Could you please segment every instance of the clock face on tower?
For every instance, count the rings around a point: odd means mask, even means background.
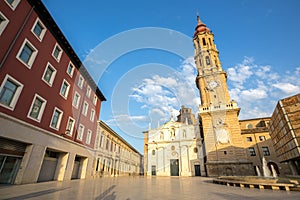
[[[223,128],[218,128],[216,131],[216,133],[217,141],[223,144],[229,143],[229,135],[227,130]]]
[[[208,84],[210,89],[213,89],[217,87],[218,85],[216,81],[210,81]]]

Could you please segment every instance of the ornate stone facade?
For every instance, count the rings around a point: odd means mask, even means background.
[[[173,117],[165,124],[155,129],[145,132],[145,147],[145,153],[147,173],[145,173],[149,176],[206,176],[203,161],[203,148],[200,136],[199,125],[196,123],[189,123],[189,119],[193,119],[193,117],[185,117],[181,118],[179,114],[178,118],[183,120],[186,122],[178,121],[174,121]],[[181,110],[181,117],[183,113],[182,110],[189,112],[188,116],[193,116],[190,109],[182,107]]]

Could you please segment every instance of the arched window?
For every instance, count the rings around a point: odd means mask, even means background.
[[[209,65],[210,65],[210,61],[209,56],[207,56],[205,57],[206,61],[206,64]]]
[[[214,56],[215,65],[218,67],[217,58],[218,57]]]
[[[152,150],[152,155],[155,155],[155,150]]]
[[[205,38],[202,38],[202,42],[204,46],[206,46],[206,42]]]
[[[160,132],[160,140],[164,140],[164,136],[163,132]]]
[[[175,139],[175,129],[173,127],[170,131],[171,138],[174,139]]]

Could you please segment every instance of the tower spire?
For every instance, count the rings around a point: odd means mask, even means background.
[[[197,14],[197,19],[198,25],[203,24],[203,23],[200,18],[199,14]]]

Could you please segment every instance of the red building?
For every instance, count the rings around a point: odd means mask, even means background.
[[[73,178],[87,178],[93,175],[94,145],[97,129],[97,122],[100,112],[101,103],[105,98],[93,80],[45,7],[40,0],[5,0],[0,2],[0,116],[0,167],[0,183],[22,184],[53,180],[69,180]]]

